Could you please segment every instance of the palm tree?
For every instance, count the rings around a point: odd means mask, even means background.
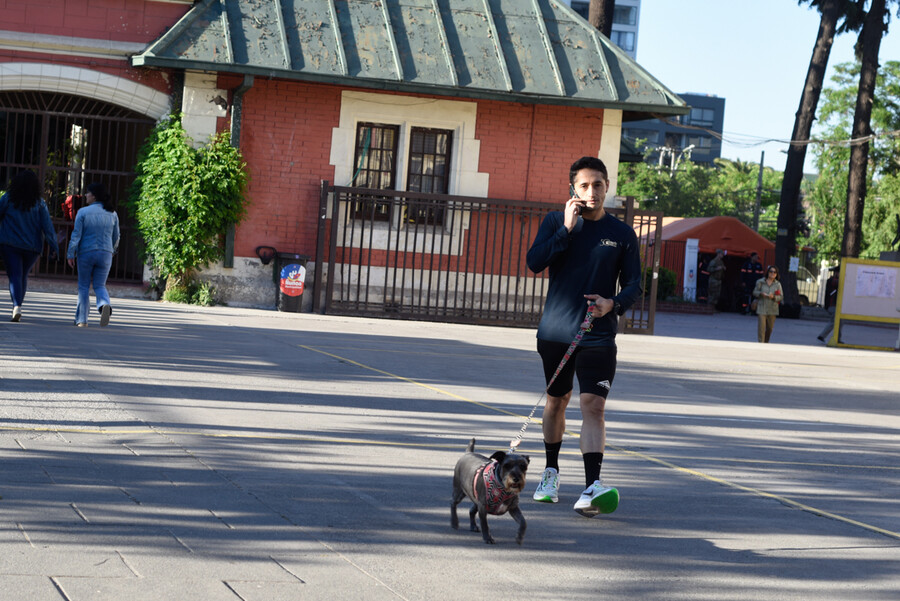
[[[590,0],[588,18],[589,23],[599,30],[607,38],[611,38],[615,0]]]
[[[867,186],[867,175],[869,159],[869,141],[865,138],[871,134],[870,122],[878,69],[878,56],[882,37],[886,33],[889,16],[885,0],[873,0],[865,19],[856,49],[861,62],[860,76],[851,139],[860,140],[851,146],[847,199],[847,209],[845,214],[844,235],[841,253],[842,257],[859,257],[862,234],[862,222]]]
[[[789,259],[796,253],[796,242],[800,201],[800,191],[807,146],[835,34],[859,28],[861,5],[864,0],[798,0],[799,5],[808,2],[818,10],[821,16],[820,24],[793,128],[783,179],[777,225],[776,246],[776,263],[782,276],[786,305],[796,305],[799,301],[795,275],[788,270]]]

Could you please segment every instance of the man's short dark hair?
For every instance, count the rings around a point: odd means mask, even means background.
[[[590,169],[602,172],[605,179],[609,180],[608,172],[606,166],[599,158],[588,156],[584,156],[573,163],[570,169],[569,182],[573,183],[578,172],[583,169]]]

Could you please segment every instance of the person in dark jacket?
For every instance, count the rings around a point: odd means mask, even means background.
[[[50,257],[55,260],[58,255],[58,243],[46,204],[41,197],[40,184],[37,176],[32,170],[20,171],[11,181],[8,190],[0,199],[0,248],[6,268],[12,305],[12,322],[18,322],[22,315],[22,307],[27,289],[29,272],[40,256],[45,240],[50,248]]]
[[[536,502],[558,502],[559,478],[558,459],[565,429],[565,412],[572,393],[574,376],[578,378],[582,419],[580,444],[584,462],[586,488],[574,506],[575,511],[587,517],[614,511],[618,504],[619,491],[603,484],[600,475],[605,445],[605,405],[616,370],[616,335],[619,317],[634,303],[641,291],[641,267],[638,241],[633,229],[605,211],[603,206],[609,184],[606,166],[596,157],[583,157],[572,165],[569,175],[572,193],[563,210],[550,212],[542,223],[526,258],[528,266],[535,274],[549,268],[548,292],[537,334],[537,347],[543,363],[548,389],[542,423],[547,465],[534,496]],[[588,310],[593,314],[592,327],[583,337],[560,373],[552,378],[585,319]]]

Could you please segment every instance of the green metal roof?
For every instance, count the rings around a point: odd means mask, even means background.
[[[169,31],[132,59],[132,65],[227,72],[400,91],[532,103],[623,109],[627,118],[647,118],[646,112],[667,115],[687,113],[686,104],[567,6],[556,0],[201,0]]]

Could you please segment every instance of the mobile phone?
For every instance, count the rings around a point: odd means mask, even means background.
[[[570,183],[569,191],[570,195],[570,199],[577,196],[575,190],[574,185]],[[580,215],[582,210],[582,205],[576,204],[574,211],[576,215]]]

